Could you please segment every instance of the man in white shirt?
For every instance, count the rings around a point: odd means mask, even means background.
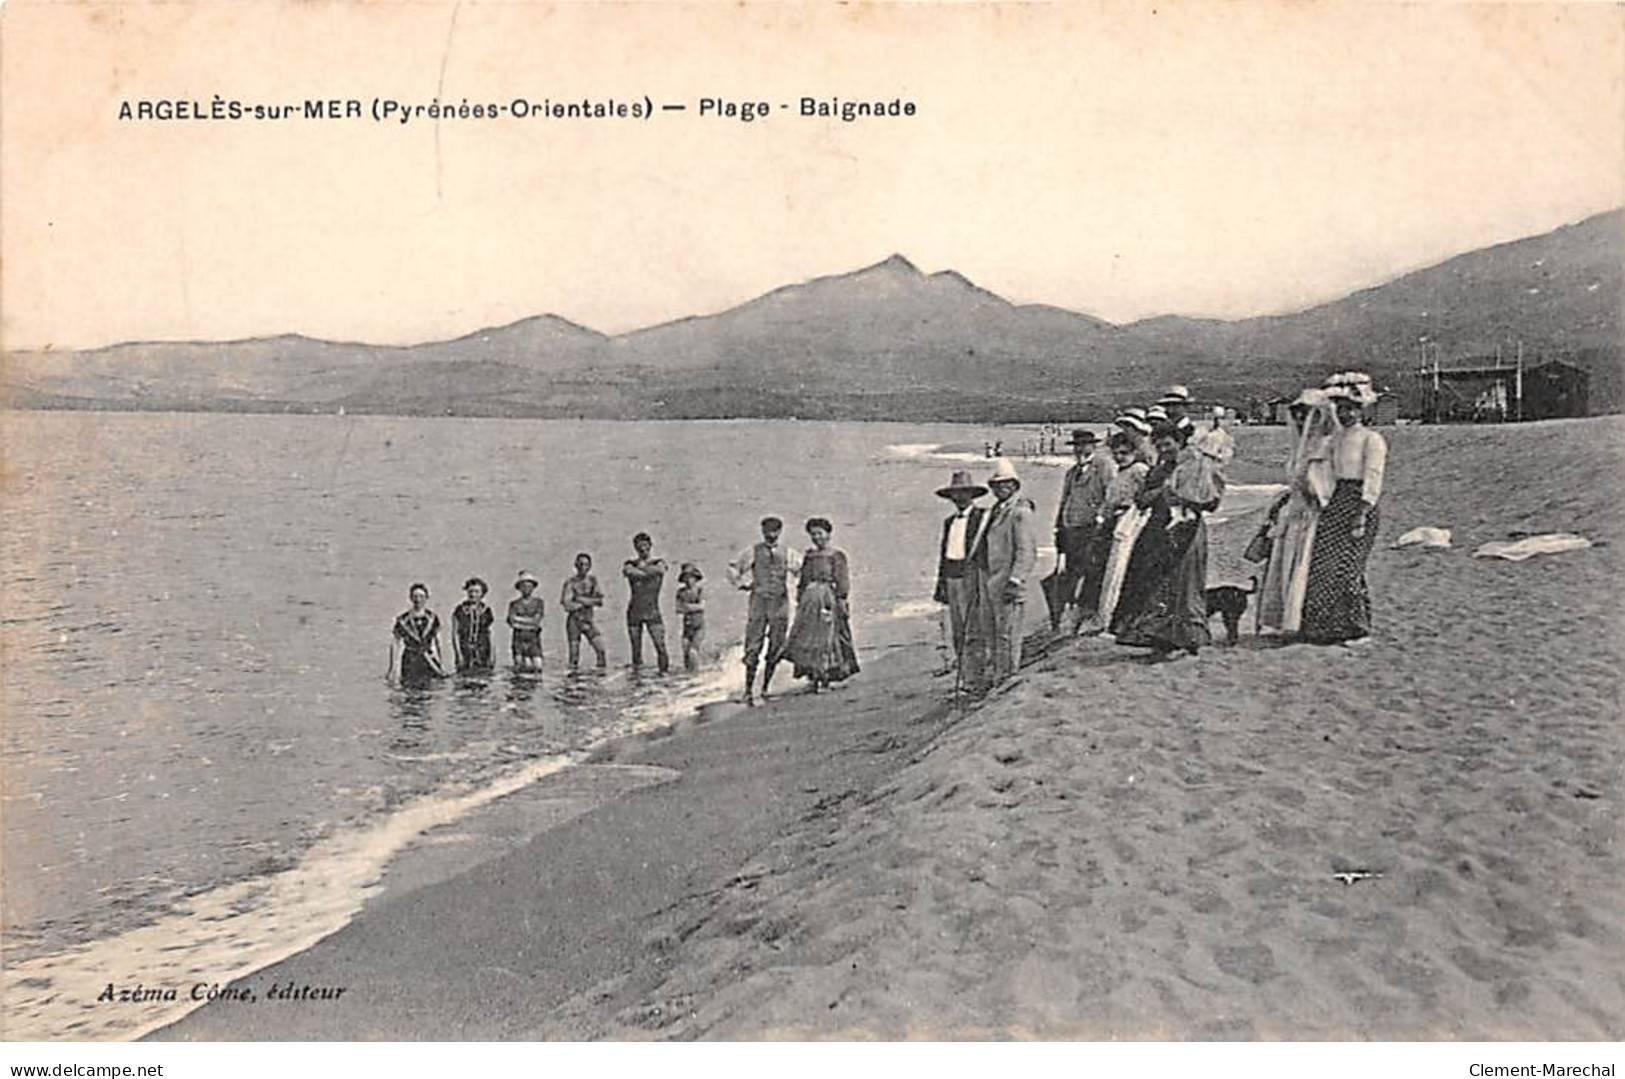
[[[985,510],[973,504],[989,490],[973,482],[968,471],[954,471],[949,485],[937,490],[937,495],[954,503],[955,512],[945,519],[939,549],[939,559],[934,595],[935,602],[945,605],[956,666],[964,683],[974,686],[981,682],[987,643],[981,635],[973,632],[973,604],[975,597],[975,583],[969,562],[971,546],[978,535]]]
[[[740,552],[726,568],[727,577],[736,587],[750,592],[744,647],[744,663],[746,674],[745,703],[753,705],[755,676],[765,643],[767,647],[766,665],[761,686],[762,697],[766,699],[772,676],[784,647],[789,621],[788,576],[799,571],[800,556],[781,542],[783,527],[781,518],[769,516],[760,521],[762,540]]]

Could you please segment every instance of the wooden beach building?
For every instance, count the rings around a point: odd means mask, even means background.
[[[1510,361],[1498,355],[1467,358],[1450,367],[1443,367],[1435,355],[1432,365],[1416,370],[1421,420],[1427,423],[1470,422],[1513,422],[1589,415],[1590,372],[1565,360],[1553,358],[1531,363],[1520,354]]]

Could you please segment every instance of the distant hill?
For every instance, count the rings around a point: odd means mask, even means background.
[[[1521,339],[1527,357],[1566,355],[1593,369],[1593,410],[1620,411],[1621,310],[1625,297],[1625,211],[1614,211],[1543,235],[1479,250],[1299,313],[1231,321],[1163,316],[1121,326],[1049,305],[1015,305],[950,271],[925,275],[901,255],[856,271],[783,287],[728,310],[610,337],[548,314],[445,341],[412,346],[380,346],[288,336],[214,343],[132,343],[79,352],[18,352],[4,357],[7,401],[17,407],[351,412],[512,416],[667,417],[775,416],[987,420],[1088,418],[1175,380],[1190,384],[1201,396],[1237,401],[1295,389],[1337,367],[1367,368],[1381,381],[1401,384],[1423,337],[1438,343],[1445,358],[1487,353]]]

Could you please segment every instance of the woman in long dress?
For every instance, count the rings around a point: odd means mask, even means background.
[[[809,679],[813,693],[860,670],[851,630],[849,610],[850,576],[846,553],[830,546],[833,526],[827,519],[814,517],[805,524],[813,545],[804,555],[799,574],[796,614],[780,657],[791,661],[794,676]]]
[[[1109,624],[1118,602],[1130,553],[1145,515],[1134,505],[1141,488],[1150,465],[1137,458],[1134,440],[1126,432],[1116,432],[1107,443],[1119,468],[1107,488],[1091,554],[1090,572],[1095,572],[1098,565],[1102,582],[1097,609],[1079,629],[1080,634],[1098,633]]]
[[[1363,412],[1375,399],[1366,376],[1349,375],[1345,386],[1330,388],[1340,429],[1332,441],[1331,464],[1336,484],[1319,518],[1311,549],[1302,620],[1302,638],[1315,643],[1342,643],[1367,638],[1371,629],[1371,602],[1365,572],[1379,525],[1378,503],[1383,487],[1387,447],[1382,436],[1365,425]]]
[[[1259,599],[1260,629],[1291,638],[1299,634],[1309,575],[1309,562],[1321,512],[1332,495],[1335,482],[1331,462],[1333,439],[1340,431],[1331,399],[1321,389],[1306,389],[1288,410],[1292,441],[1287,467],[1288,490],[1271,510],[1270,526],[1271,548]]]
[[[423,686],[435,679],[446,677],[439,642],[441,623],[437,615],[427,607],[428,588],[420,582],[409,587],[410,608],[397,617],[393,624],[388,677],[393,677],[398,669],[401,686]]]
[[[1182,444],[1180,432],[1172,424],[1160,423],[1155,429],[1151,442],[1156,459],[1145,474],[1131,510],[1124,513],[1115,532],[1113,558],[1122,557],[1121,569],[1117,569],[1116,600],[1108,625],[1109,632],[1115,636],[1123,635],[1129,622],[1140,613],[1163,570],[1162,561],[1165,550],[1166,528],[1154,528],[1159,505],[1166,509],[1162,499],[1163,489],[1172,477]],[[1165,526],[1169,517],[1165,511],[1160,522]]]
[[[1200,453],[1179,453],[1189,435],[1189,428],[1158,438],[1159,468],[1169,457],[1176,461],[1166,480],[1141,492],[1140,501],[1151,510],[1132,559],[1140,561],[1139,598],[1126,614],[1120,608],[1116,638],[1118,644],[1150,648],[1163,657],[1182,649],[1193,656],[1210,641],[1206,600],[1207,546],[1205,514],[1217,508],[1223,493],[1223,480]]]

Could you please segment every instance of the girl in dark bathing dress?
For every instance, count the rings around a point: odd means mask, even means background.
[[[492,671],[494,664],[491,631],[494,620],[493,611],[483,602],[488,590],[485,582],[476,576],[466,581],[464,586],[467,598],[454,609],[453,616],[454,627],[453,642],[456,666],[459,673],[478,673]]]
[[[420,583],[414,583],[409,590],[411,608],[397,617],[393,627],[388,677],[394,677],[398,665],[401,686],[423,686],[438,678],[446,677],[440,655],[439,635],[441,626],[438,616],[427,607],[428,588]]]

